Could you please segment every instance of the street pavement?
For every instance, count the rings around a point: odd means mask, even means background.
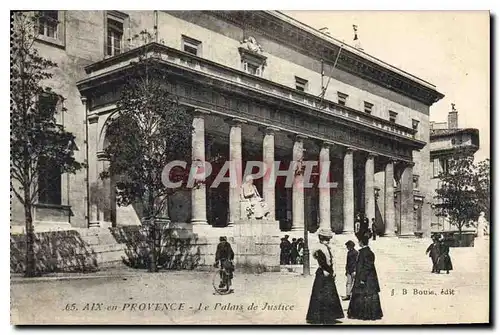
[[[214,294],[211,272],[184,271],[149,273],[137,270],[116,270],[89,275],[33,279],[12,278],[11,287],[11,323],[16,324],[240,324],[304,324],[314,277],[291,272],[254,274],[235,273],[233,294],[223,296]],[[339,320],[343,325],[481,323],[488,322],[489,306],[489,254],[487,241],[478,243],[472,248],[452,248],[450,253],[453,261],[454,270],[447,274],[432,274],[430,260],[425,251],[429,240],[380,239],[371,243],[371,247],[376,255],[376,265],[381,286],[381,299],[384,316],[382,320],[372,321],[351,320],[346,318]],[[340,295],[345,295],[345,278],[343,269],[345,260],[344,237],[335,241],[337,278],[336,283]],[[346,316],[349,302],[342,302]],[[316,269],[312,265],[311,274]]]

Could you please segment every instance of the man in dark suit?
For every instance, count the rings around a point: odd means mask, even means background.
[[[346,270],[345,274],[347,278],[346,283],[346,296],[342,300],[346,301],[350,299],[353,286],[354,282],[355,275],[356,263],[358,255],[358,251],[355,248],[355,243],[350,240],[345,244],[348,250],[347,254],[347,258],[345,270]]]
[[[219,262],[221,267],[226,270],[229,276],[230,281],[233,277],[234,266],[233,263],[234,257],[234,253],[230,244],[225,236],[221,236],[219,239],[220,241],[217,246],[215,258],[215,262],[214,266],[218,268]],[[225,285],[223,275],[221,272],[221,281],[219,285],[220,288],[223,288]]]
[[[375,221],[375,218],[373,218],[372,217],[371,222],[372,220],[371,225],[373,240],[376,240],[377,232],[377,225]]]

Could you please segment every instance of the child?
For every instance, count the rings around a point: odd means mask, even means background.
[[[355,243],[350,240],[345,244],[348,251],[347,253],[346,270],[345,274],[347,278],[346,285],[346,296],[342,300],[346,301],[350,299],[355,277],[356,259],[357,261],[358,252],[355,248]]]

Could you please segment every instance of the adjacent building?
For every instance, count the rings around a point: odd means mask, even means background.
[[[438,200],[433,198],[436,195],[435,190],[441,188],[441,182],[438,176],[443,172],[448,171],[448,162],[450,158],[459,154],[473,156],[479,149],[479,130],[472,128],[458,128],[458,111],[452,103],[451,110],[448,115],[448,122],[431,122],[430,139],[430,154],[432,175],[431,182],[431,187],[434,192],[432,196],[432,206],[431,229],[433,232],[444,231],[450,231],[457,230],[450,223],[446,217],[437,215],[437,210]]]
[[[359,212],[377,220],[382,234],[403,236],[428,235],[431,229],[431,209],[434,179],[429,164],[439,158],[438,141],[462,140],[477,144],[477,136],[467,130],[451,130],[454,136],[442,135],[438,129],[430,129],[429,108],[444,96],[433,85],[276,11],[43,11],[36,45],[41,55],[56,62],[59,66],[49,84],[54,91],[64,96],[67,111],[60,114],[60,124],[76,135],[76,158],[88,166],[75,175],[58,175],[48,168],[42,181],[51,185],[39,196],[34,218],[36,231],[140,224],[140,211],[134,206],[116,207],[114,180],[102,181],[98,175],[109,163],[103,153],[106,143],[106,127],[112,120],[123,77],[141,54],[153,53],[171,76],[166,84],[194,114],[193,159],[207,160],[218,155],[243,164],[249,160],[280,161],[285,165],[302,160],[330,161],[332,179],[339,186],[327,193],[312,188],[285,188],[278,182],[274,188],[257,181],[257,186],[272,209],[272,214],[282,231],[301,231],[306,223],[311,232],[321,226],[339,233],[352,231],[355,214]],[[205,232],[216,226],[224,227],[235,222],[240,216],[238,199],[228,187],[210,188],[203,186],[169,198],[169,216],[172,221],[192,224],[194,230]],[[12,231],[22,231],[24,220],[22,206],[12,197]],[[152,38],[141,38],[146,29]]]

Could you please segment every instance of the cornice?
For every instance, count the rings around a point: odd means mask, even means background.
[[[229,21],[238,26],[249,26],[270,38],[293,47],[303,53],[324,61],[326,63],[333,64],[340,50],[340,46],[329,40],[316,35],[281,19],[277,16],[265,11],[207,11],[211,14]],[[348,48],[343,48],[338,58],[337,67],[344,71],[411,98],[430,106],[445,96],[439,92],[430,84],[423,84],[424,81],[380,61],[366,54],[352,51]]]

